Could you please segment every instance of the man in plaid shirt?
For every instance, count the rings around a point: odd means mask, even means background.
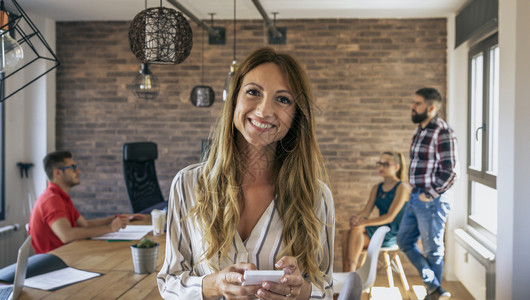
[[[412,122],[419,124],[414,134],[410,151],[409,181],[413,189],[398,232],[397,241],[401,249],[418,270],[429,291],[425,299],[433,300],[450,298],[451,294],[441,287],[443,269],[445,224],[450,207],[452,198],[447,192],[454,182],[458,172],[458,165],[455,134],[448,124],[437,115],[442,103],[441,95],[435,88],[422,88],[415,93],[412,106]],[[424,254],[418,249],[417,243],[421,236]]]

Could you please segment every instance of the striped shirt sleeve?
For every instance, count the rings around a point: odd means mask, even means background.
[[[165,299],[202,299],[202,281],[204,276],[193,276],[193,254],[190,237],[188,233],[189,231],[185,229],[186,223],[181,221],[184,216],[187,215],[187,206],[184,188],[183,176],[184,172],[180,171],[175,178],[171,186],[168,209],[166,245],[166,254],[163,266],[157,277],[157,281],[160,294]]]

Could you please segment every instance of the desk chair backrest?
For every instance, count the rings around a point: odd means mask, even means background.
[[[356,271],[360,276],[362,280],[362,289],[363,291],[369,288],[374,284],[377,272],[377,268],[379,253],[386,234],[391,229],[387,226],[381,226],[375,231],[370,240],[366,254],[366,258],[364,263],[361,268]]]
[[[124,177],[128,196],[133,213],[143,212],[144,213],[150,213],[146,209],[156,204],[164,201],[158,182],[155,166],[155,160],[158,157],[157,144],[150,142],[136,142],[134,143],[125,143],[123,149],[123,159]]]

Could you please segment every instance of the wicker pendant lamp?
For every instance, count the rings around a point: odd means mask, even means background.
[[[182,13],[170,8],[162,7],[162,1],[160,1],[160,7],[149,8],[142,11],[135,16],[129,28],[129,42],[131,50],[140,62],[152,64],[179,64],[187,58],[191,51],[193,45],[192,32],[191,28],[187,20]]]

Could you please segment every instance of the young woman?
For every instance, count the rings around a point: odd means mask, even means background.
[[[366,248],[372,235],[379,226],[386,225],[392,229],[386,235],[383,244],[384,248],[396,244],[396,238],[399,226],[409,195],[409,188],[406,182],[404,157],[401,153],[395,152],[383,152],[377,164],[379,169],[379,173],[383,178],[383,182],[377,184],[372,187],[368,201],[364,209],[350,218],[350,230],[346,231],[342,236],[343,271],[346,272],[356,271],[358,260],[363,248]],[[379,209],[379,216],[371,219],[369,217],[375,206]]]
[[[192,165],[180,171],[173,181],[170,195],[165,262],[157,278],[160,293],[165,298],[190,299],[287,299],[332,298],[332,279],[334,224],[334,206],[330,190],[323,181],[327,178],[315,135],[313,98],[304,69],[289,55],[264,47],[252,53],[242,64],[235,75],[205,163]],[[244,271],[253,269],[266,270],[280,269],[285,271],[280,283],[265,282],[260,285],[242,285]]]

